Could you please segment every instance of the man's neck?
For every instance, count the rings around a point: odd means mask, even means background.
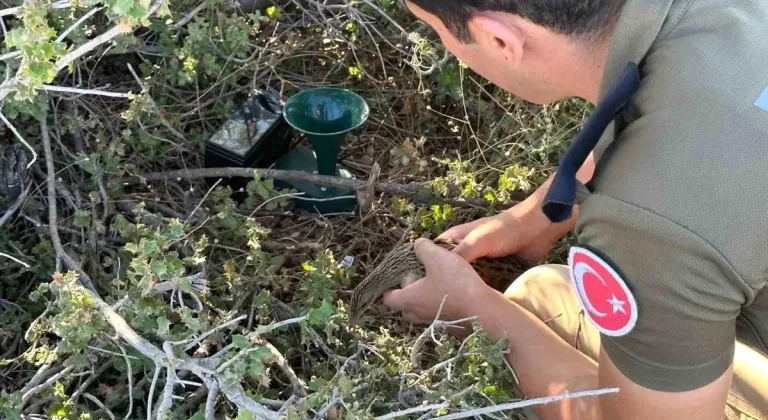
[[[575,39],[552,32],[541,27],[532,25],[527,28],[531,37],[529,41],[534,44],[534,49],[542,54],[536,60],[543,66],[533,71],[548,75],[548,79],[557,86],[564,97],[579,97],[594,103],[599,100],[601,88],[612,40],[613,28],[600,39]]]
[[[572,90],[573,95],[584,99],[594,104],[599,101],[602,84],[611,44],[609,36],[607,39],[588,45],[570,43],[569,48],[573,49],[570,55],[571,59],[562,63],[562,74],[565,79],[564,82]]]

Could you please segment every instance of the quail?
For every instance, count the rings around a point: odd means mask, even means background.
[[[404,287],[424,277],[426,273],[424,266],[415,254],[413,242],[406,242],[389,252],[364,279],[354,289],[350,304],[350,319],[353,324],[357,322],[362,314],[368,307],[388,290],[397,287]],[[484,281],[491,287],[499,291],[503,291],[523,272],[534,266],[533,262],[512,256],[497,258],[484,257],[477,259],[470,264]],[[449,239],[436,239],[434,243],[448,250],[452,250],[457,245]]]

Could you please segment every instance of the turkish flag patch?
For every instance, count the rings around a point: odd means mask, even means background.
[[[568,262],[570,278],[575,288],[576,294],[588,318],[599,331],[608,336],[623,336],[630,332],[635,326],[638,314],[636,300],[617,271],[605,260],[589,249],[579,246],[573,246],[569,252]]]

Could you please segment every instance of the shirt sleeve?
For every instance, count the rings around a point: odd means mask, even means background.
[[[671,392],[697,389],[713,381],[725,372],[732,361],[735,344],[735,324],[741,307],[748,298],[750,289],[724,257],[706,241],[684,227],[666,218],[637,206],[600,194],[593,194],[581,203],[576,233],[580,244],[603,256],[627,287],[636,304],[637,316],[633,327],[624,334],[601,334],[601,343],[606,353],[621,372],[631,380],[650,389]]]

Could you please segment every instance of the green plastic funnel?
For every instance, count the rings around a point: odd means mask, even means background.
[[[317,170],[320,175],[336,175],[336,165],[342,142],[346,133],[358,127],[367,120],[369,113],[368,105],[360,96],[348,90],[331,88],[317,88],[300,92],[288,100],[284,107],[284,116],[289,125],[306,135],[317,156]]]
[[[370,110],[364,99],[349,90],[337,88],[316,88],[303,91],[291,97],[283,106],[283,115],[286,122],[298,131],[306,135],[312,149],[296,148],[277,161],[274,168],[306,171],[326,175],[353,178],[351,173],[338,165],[338,158],[345,135],[350,131],[360,126],[367,120]],[[323,201],[298,200],[298,205],[316,209],[321,212],[349,211],[355,208],[356,199],[346,199],[334,200],[333,197],[354,196],[354,191],[329,187],[320,187],[304,181],[286,182],[286,186],[306,193],[308,197],[318,199],[327,199]]]

